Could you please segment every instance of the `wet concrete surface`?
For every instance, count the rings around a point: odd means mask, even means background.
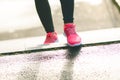
[[[13,55],[0,56],[0,80],[120,80],[119,73],[120,75],[120,63],[119,65],[120,57],[120,43],[115,43],[117,44],[112,43],[114,44],[102,45],[91,46],[81,47],[75,47],[73,48],[69,47],[65,49],[53,50],[49,51],[45,51],[33,53],[27,53],[27,52],[23,54]],[[75,6],[75,22],[77,25],[77,31],[79,32],[83,31],[100,29],[107,28],[116,28],[120,26],[120,20],[119,11],[116,7],[112,1],[114,0],[99,0],[98,2],[100,1],[100,3],[96,4],[85,2],[77,2]],[[36,36],[40,36],[45,35],[45,31],[41,25],[37,27],[32,27],[29,29],[19,30],[12,32],[10,32],[0,33],[0,40],[12,39],[19,38]],[[63,27],[60,26],[63,26],[62,16],[60,8],[59,8],[55,10],[55,14],[53,14],[55,26],[56,31],[59,33],[63,33]]]
[[[74,12],[75,22],[77,26],[76,29],[78,32],[92,30],[102,29],[111,28],[118,28],[120,25],[120,13],[118,7],[117,8],[114,2],[113,1],[115,0],[103,0],[93,1],[93,2],[89,0],[79,0],[81,1],[77,0],[79,1],[75,3],[75,14]],[[43,27],[40,23],[41,22],[38,19],[37,15],[33,15],[36,17],[30,19],[37,19],[35,20],[38,20],[35,25],[30,27],[29,29],[25,29],[19,30],[11,31],[0,33],[0,40],[12,39],[19,38],[30,37],[37,36],[41,36],[45,35],[45,31]],[[62,14],[60,4],[54,11],[53,15],[53,19],[56,32],[61,33],[63,33],[63,25]],[[56,6],[52,6],[51,8],[55,7]],[[15,27],[19,27],[21,26],[17,26]],[[27,18],[29,19],[31,18],[29,18]],[[26,25],[25,27],[27,27]]]
[[[120,43],[113,44],[101,45],[92,46],[80,47],[69,47],[65,49],[61,49],[57,50],[47,51],[33,53],[27,54],[29,53],[16,55],[0,56],[0,80],[120,80],[120,75],[119,77],[120,71],[120,63],[119,65],[120,57]]]

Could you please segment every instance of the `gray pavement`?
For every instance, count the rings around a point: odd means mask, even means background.
[[[120,57],[120,43],[112,43],[114,44],[100,45],[93,46],[79,47],[75,47],[73,48],[69,47],[65,49],[63,49],[48,51],[39,52],[28,54],[29,53],[16,55],[8,56],[1,56],[0,59],[0,80],[120,80],[120,75],[119,77],[120,71],[120,63],[119,65]]]

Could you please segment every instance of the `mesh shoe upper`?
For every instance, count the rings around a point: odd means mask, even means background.
[[[81,43],[81,39],[77,33],[76,33],[75,29],[75,25],[72,23],[67,23],[69,24],[65,24],[64,27],[64,32],[66,35],[68,44],[71,46],[74,46],[82,44]]]
[[[48,44],[56,42],[58,38],[57,35],[57,33],[55,32],[49,32],[48,34],[47,32],[46,38],[44,44]]]

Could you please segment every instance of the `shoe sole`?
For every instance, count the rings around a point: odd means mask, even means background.
[[[72,45],[68,43],[67,44],[72,47],[79,46],[81,45],[81,43],[73,44]]]
[[[67,44],[72,47],[79,46],[83,43],[80,43],[82,42],[74,44],[73,45],[68,43]],[[64,33],[63,34],[66,38],[66,34]]]
[[[57,43],[59,42],[58,38],[55,42],[43,44],[46,45]]]

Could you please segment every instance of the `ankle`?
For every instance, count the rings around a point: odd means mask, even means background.
[[[76,25],[73,23],[65,23],[64,26],[64,30],[68,28],[75,28]]]
[[[46,32],[49,33],[55,33],[55,31],[49,31],[51,32]]]
[[[55,32],[47,32],[47,34],[58,34]]]
[[[72,23],[64,23],[64,25],[73,25],[75,23],[70,22]]]

